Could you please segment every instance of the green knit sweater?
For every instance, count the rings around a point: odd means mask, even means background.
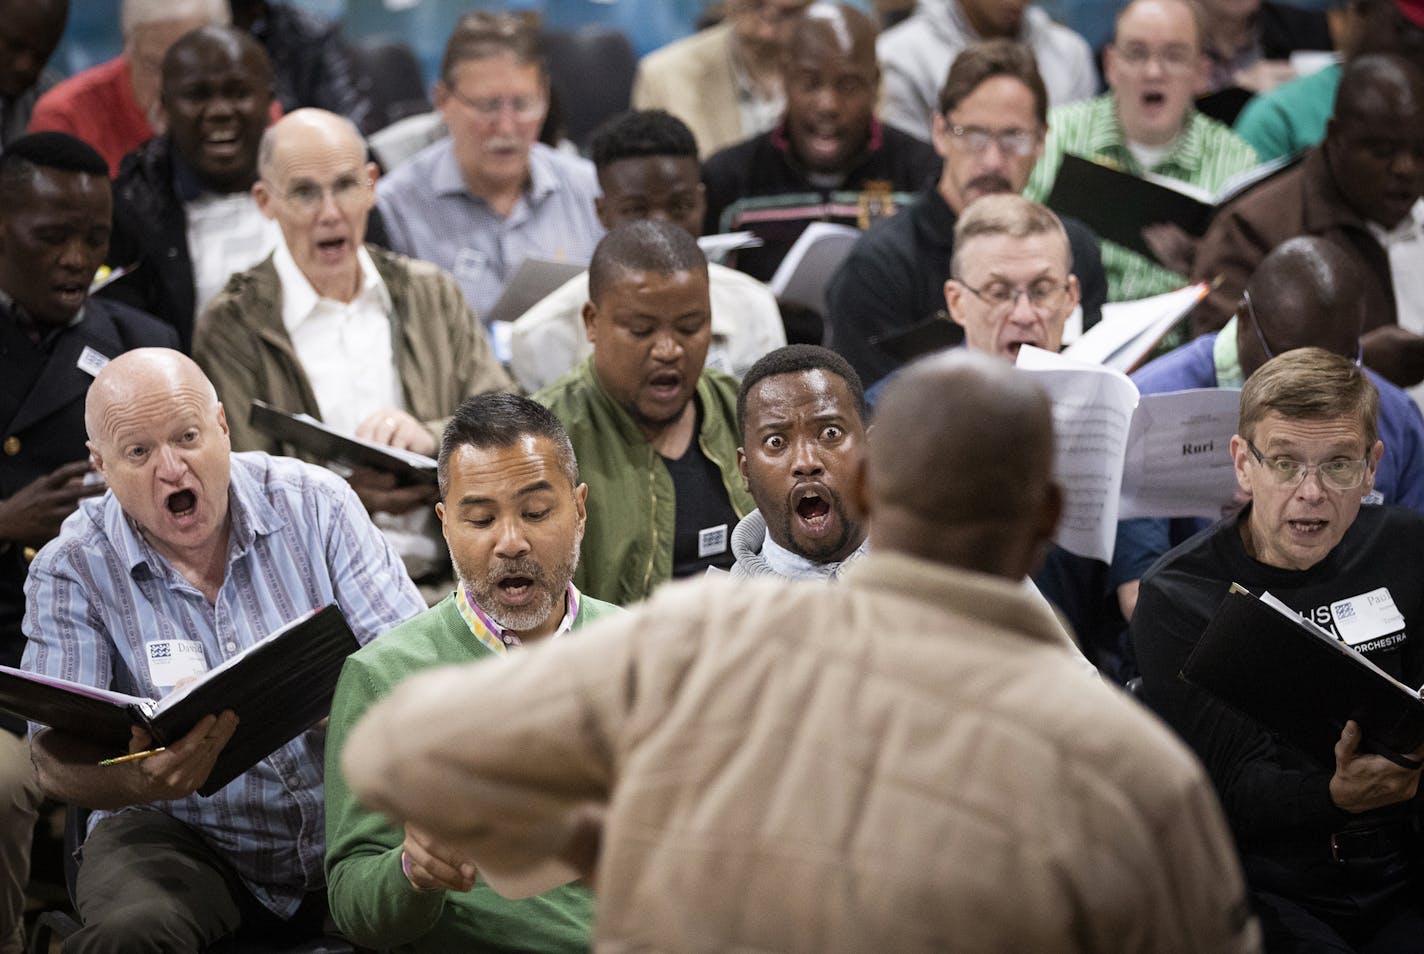
[[[400,860],[403,831],[359,805],[346,785],[339,767],[344,740],[362,714],[407,676],[436,666],[465,663],[495,655],[475,638],[458,610],[453,593],[437,605],[381,636],[348,658],[342,673],[331,710],[326,753],[326,869],[332,916],[345,937],[358,944],[403,952],[580,952],[589,950],[594,903],[591,893],[579,886],[564,886],[530,899],[505,900],[482,882],[466,893],[415,891],[403,874]],[[579,613],[572,628],[577,630],[621,609],[580,593]]]

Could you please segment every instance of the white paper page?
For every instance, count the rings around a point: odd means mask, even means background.
[[[1229,445],[1239,420],[1239,389],[1197,389],[1142,396],[1134,416],[1125,457],[1119,519],[1138,517],[1202,517],[1220,519],[1223,507],[1233,499],[1237,486]]]
[[[488,314],[478,316],[485,325],[498,321],[513,321],[572,278],[586,271],[587,265],[528,258],[523,261]]]
[[[115,691],[91,686],[12,667],[0,665],[0,670],[36,684],[67,689],[79,695],[120,705],[134,705],[150,711],[155,703],[151,699],[129,695]]]
[[[352,434],[344,434],[321,421],[305,413],[296,413],[293,417],[315,427],[326,433],[340,436],[369,448],[378,450],[398,458],[415,467],[430,468],[437,466],[436,459],[412,451],[359,438]]]
[[[1065,349],[1064,354],[1072,359],[1106,366],[1126,373],[1135,368],[1163,335],[1207,294],[1208,286],[1204,283],[1196,283],[1178,290],[1136,301],[1109,303],[1103,306],[1101,320]]]
[[[814,222],[805,229],[788,252],[768,284],[777,298],[812,308],[825,315],[825,287],[863,232],[855,228],[834,223]]]
[[[721,263],[727,254],[738,249],[760,247],[764,242],[752,232],[746,230],[734,232],[700,236],[697,240],[699,246],[710,262]]]
[[[1079,362],[1030,346],[1021,347],[1016,366],[1033,374],[1053,402],[1055,438],[1054,477],[1064,491],[1064,512],[1054,540],[1066,549],[1083,556],[1110,562],[1114,547],[1123,464],[1132,416],[1139,396],[1136,386],[1122,373],[1096,365]]]

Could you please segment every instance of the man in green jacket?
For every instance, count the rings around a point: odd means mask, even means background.
[[[592,496],[576,583],[593,596],[622,605],[645,598],[661,581],[731,566],[730,531],[755,506],[741,480],[736,461],[736,380],[725,373],[703,369],[711,335],[708,272],[705,257],[690,234],[669,222],[644,220],[621,224],[607,234],[596,249],[589,270],[589,300],[583,308],[584,328],[595,351],[590,359],[534,396],[556,413],[570,435]]]
[[[495,893],[467,860],[413,827],[398,828],[358,805],[340,774],[339,759],[348,733],[362,713],[407,676],[422,669],[504,655],[529,643],[560,638],[620,609],[582,594],[571,582],[585,525],[588,486],[580,482],[573,447],[558,420],[538,402],[508,394],[490,394],[464,400],[445,430],[439,450],[440,501],[437,510],[459,581],[454,592],[437,605],[388,632],[348,659],[334,697],[326,751],[327,871],[332,916],[347,938],[359,944],[399,951],[469,951],[582,952],[588,950],[593,910],[592,896],[583,886],[567,885],[528,899],[508,900]]]

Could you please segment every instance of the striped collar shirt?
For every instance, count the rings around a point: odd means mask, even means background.
[[[432,262],[454,275],[468,303],[483,320],[526,258],[586,264],[604,231],[595,214],[594,197],[600,193],[591,162],[534,143],[529,154],[529,186],[507,216],[500,216],[483,199],[469,192],[455,157],[453,141],[446,137],[421,151],[377,184],[378,205],[394,251]]]
[[[456,605],[462,618],[478,641],[497,656],[507,655],[508,651],[522,647],[523,643],[517,633],[504,627],[486,613],[474,598],[462,581],[456,588]],[[566,587],[566,611],[550,639],[556,639],[571,631],[577,620],[581,594],[571,582]]]
[[[1042,203],[1050,193],[1064,154],[1069,153],[1140,176],[1144,171],[1129,149],[1117,115],[1112,93],[1051,109],[1043,155],[1031,176],[1024,195]],[[1257,165],[1258,160],[1253,149],[1222,124],[1191,109],[1184,129],[1151,172],[1182,181],[1213,193],[1220,189],[1228,179]],[[1108,283],[1108,301],[1135,300],[1170,291],[1185,285],[1188,279],[1114,242],[1101,241],[1102,259]]]
[[[255,453],[232,454],[229,506],[231,519],[226,576],[213,605],[148,544],[111,493],[84,501],[34,561],[26,587],[24,669],[157,700],[173,689],[166,661],[175,649],[213,668],[285,624],[315,608],[336,602],[362,644],[426,608],[418,592],[346,483],[329,472],[298,461]],[[210,798],[195,796],[150,805],[199,830],[264,905],[283,917],[294,913],[305,893],[324,884],[323,734],[312,729],[286,744]],[[105,815],[96,811],[90,825]]]

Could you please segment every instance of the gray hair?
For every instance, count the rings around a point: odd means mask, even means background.
[[[226,25],[231,24],[231,12],[228,0],[123,0],[121,14],[122,35],[127,39],[135,27],[157,21],[207,18],[210,23]]]

